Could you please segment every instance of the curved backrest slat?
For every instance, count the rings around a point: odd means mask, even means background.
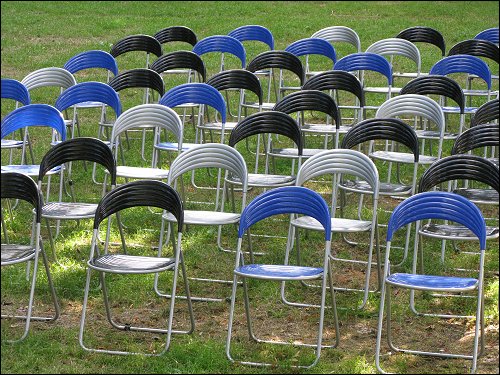
[[[28,105],[31,101],[29,92],[27,88],[20,82],[14,79],[2,78],[1,81],[1,98],[12,99],[21,103],[24,105]]]
[[[500,190],[499,183],[499,168],[491,161],[483,157],[477,155],[461,154],[449,156],[436,161],[426,170],[420,179],[418,186],[418,192],[428,191],[435,186],[447,181],[460,180],[474,180],[488,185],[498,192]]]
[[[106,69],[111,72],[112,72],[115,77],[118,73],[118,67],[117,63],[115,59],[110,53],[100,50],[88,50],[90,51],[85,51],[73,56],[64,64],[63,68],[67,70],[73,74],[82,70],[93,68],[99,68]]]
[[[356,52],[361,52],[361,45],[359,37],[357,33],[352,29],[348,27],[344,26],[330,26],[317,31],[310,36],[313,38],[320,38],[325,40],[331,43],[336,42],[344,42],[348,43],[352,45],[356,48]]]
[[[474,39],[485,40],[490,41],[498,45],[499,43],[499,28],[497,27],[495,28],[490,28],[482,31],[475,36]]]
[[[453,221],[462,224],[471,230],[479,239],[481,251],[486,248],[486,231],[485,222],[481,212],[477,206],[465,198],[457,194],[444,192],[423,192],[412,196],[406,199],[395,208],[388,222],[387,237],[387,241],[391,241],[395,231],[407,224],[420,220],[429,219],[440,219]]]
[[[483,124],[491,122],[495,120],[500,120],[499,109],[499,98],[487,102],[482,105],[477,109],[472,118],[470,126],[472,127],[479,124]]]
[[[204,63],[200,56],[190,51],[175,51],[163,55],[151,64],[151,69],[161,74],[166,71],[173,69],[190,69],[195,70],[202,77],[204,83],[206,79],[206,68]]]
[[[401,31],[395,38],[400,38],[405,39],[413,43],[418,42],[428,43],[434,45],[440,49],[444,57],[446,53],[446,47],[444,38],[442,34],[438,31],[432,28],[423,26],[414,26]]]
[[[166,27],[154,34],[154,38],[158,40],[160,44],[171,42],[185,42],[191,44],[193,47],[197,42],[197,37],[193,30],[185,26],[173,26],[169,27]]]
[[[30,104],[14,110],[5,116],[1,123],[1,138],[3,139],[8,135],[17,130],[29,126],[45,126],[50,127],[57,131],[63,141],[66,139],[66,128],[63,116],[59,110],[52,106],[45,104]]]
[[[273,68],[277,68],[290,71],[296,75],[300,80],[300,85],[303,85],[305,78],[304,68],[300,59],[292,53],[285,51],[278,50],[280,51],[272,50],[274,51],[265,51],[256,56],[248,65],[247,70],[254,72],[265,69]]]
[[[462,73],[475,74],[486,82],[488,89],[491,89],[491,73],[487,64],[478,57],[464,54],[454,55],[445,57],[434,64],[431,68],[429,74],[446,75],[454,73]]]
[[[246,164],[241,154],[234,148],[224,144],[218,143],[204,143],[193,147],[177,156],[172,163],[169,170],[168,179],[168,184],[172,186],[174,181],[179,177],[185,173],[196,169],[205,168],[223,168],[239,178],[243,185],[243,189],[246,193],[248,176]]]
[[[144,104],[135,106],[122,113],[116,120],[113,126],[110,140],[114,145],[117,138],[124,132],[130,129],[145,128],[153,128],[158,127],[167,131],[173,134],[177,142],[182,142],[182,133],[183,135],[182,121],[177,113],[172,109],[160,104]]]
[[[109,146],[101,140],[96,138],[82,137],[66,140],[57,144],[48,151],[44,156],[40,164],[38,180],[42,181],[47,172],[56,167],[68,162],[75,161],[86,161],[98,163],[104,167],[109,173],[111,177],[111,184],[116,186],[116,164],[115,159]]]
[[[252,91],[258,98],[260,105],[262,105],[263,97],[262,87],[258,78],[255,74],[247,70],[239,69],[233,69],[220,72],[211,77],[207,82],[207,84],[212,86],[219,91],[230,89],[243,89]]]
[[[366,51],[384,56],[389,55],[399,55],[407,58],[413,61],[417,67],[417,72],[420,72],[421,68],[421,59],[420,52],[417,46],[411,42],[405,39],[399,38],[388,38],[377,41],[368,47]]]
[[[94,221],[94,229],[98,228],[100,223],[106,218],[111,215],[122,210],[133,207],[144,206],[155,207],[166,210],[174,215],[178,224],[178,232],[182,232],[184,220],[184,212],[181,198],[177,192],[171,187],[163,182],[155,180],[137,180],[119,186],[107,193],[101,200],[96,210]]]
[[[63,111],[68,108],[76,104],[82,103],[90,101],[103,103],[111,107],[114,111],[117,117],[121,114],[122,108],[118,93],[109,85],[99,82],[82,82],[71,87],[61,93],[56,101],[55,106],[59,111]]]
[[[36,222],[40,224],[41,216],[41,208],[43,204],[42,196],[35,181],[29,176],[21,173],[13,172],[2,172],[0,180],[1,189],[0,196],[3,199],[21,199],[31,204],[35,208],[36,218]]]
[[[488,58],[494,61],[498,64],[500,56],[499,50],[499,46],[492,42],[486,40],[474,39],[465,40],[458,43],[453,46],[448,53],[448,56],[460,54],[464,54]]]
[[[326,150],[314,155],[303,163],[297,172],[296,183],[297,186],[303,185],[305,182],[325,174],[347,174],[359,177],[370,185],[373,191],[374,196],[378,198],[379,186],[379,176],[377,168],[371,159],[359,151],[346,149],[335,149],[331,150]]]
[[[393,118],[376,118],[362,121],[355,125],[347,132],[342,141],[341,148],[346,149],[350,149],[366,141],[379,140],[391,140],[402,144],[408,147],[414,155],[414,161],[419,162],[419,143],[417,135],[414,129],[402,120]]]
[[[364,91],[361,83],[357,77],[349,72],[339,70],[337,71],[333,70],[319,73],[309,78],[303,86],[303,90],[340,90],[349,92],[355,95],[359,99],[361,108],[365,106],[365,100]]]
[[[451,152],[452,155],[457,154],[463,154],[474,149],[482,147],[499,147],[499,124],[481,124],[470,128],[465,131],[456,138],[453,146]]]
[[[21,82],[25,85],[29,92],[30,91],[39,87],[53,86],[58,87],[65,89],[74,85],[77,83],[75,78],[72,73],[65,69],[57,67],[50,67],[46,68],[42,68],[32,72],[25,76]]]
[[[240,41],[240,42],[247,41],[259,41],[264,43],[269,46],[270,50],[274,50],[274,38],[270,30],[262,26],[258,25],[245,25],[237,28],[229,32],[228,35]]]
[[[431,98],[422,95],[414,94],[407,94],[394,97],[384,102],[379,108],[376,113],[376,118],[390,118],[403,115],[405,114],[424,117],[435,123],[440,132],[445,127],[445,118],[441,106]]]
[[[128,88],[149,88],[157,91],[160,97],[164,94],[164,83],[162,77],[154,70],[142,68],[137,68],[122,72],[113,78],[108,84],[117,92]]]
[[[306,111],[306,110],[322,112],[330,116],[335,121],[337,130],[339,129],[341,120],[340,112],[337,105],[331,96],[318,90],[301,90],[288,94],[275,104],[273,110],[283,112],[289,114],[301,111]]]
[[[299,155],[302,155],[303,151],[303,145],[301,133],[298,123],[290,116],[282,112],[274,111],[268,111],[256,113],[246,117],[237,124],[230,134],[229,144],[232,148],[240,141],[250,136],[260,134],[267,134],[269,133],[282,135],[291,139],[297,146]]]
[[[416,78],[406,84],[401,90],[400,95],[411,94],[428,95],[432,94],[441,95],[454,100],[460,108],[460,113],[463,114],[465,110],[465,96],[461,87],[456,81],[446,76],[434,75],[429,75]]]
[[[246,54],[245,49],[242,43],[237,39],[227,35],[213,35],[205,38],[197,42],[192,51],[200,56],[207,53],[212,52],[230,53],[239,58],[241,62],[241,67],[245,69],[246,63]]]
[[[325,231],[325,241],[331,240],[331,221],[328,207],[324,199],[317,193],[307,188],[298,186],[288,186],[279,188],[272,189],[258,196],[251,202],[247,206],[242,213],[238,233],[239,238],[242,238],[247,229],[257,222],[274,215],[285,214],[302,214],[313,217],[321,223]]]
[[[130,35],[123,38],[113,45],[109,53],[115,58],[125,53],[133,51],[143,51],[148,53],[152,53],[158,57],[162,56],[162,47],[159,41],[153,37],[148,35],[140,34],[135,35]]]
[[[303,38],[305,39],[298,40],[292,43],[285,48],[285,51],[289,52],[297,56],[309,55],[313,54],[325,56],[332,60],[332,68],[336,61],[336,53],[334,47],[327,41],[323,39],[319,38]]]
[[[337,61],[334,66],[334,70],[339,70],[351,72],[361,70],[368,70],[375,71],[385,76],[389,85],[392,85],[392,65],[382,56],[374,53],[366,52],[361,52],[348,55]]]
[[[187,83],[176,86],[168,91],[160,98],[159,103],[168,107],[173,108],[180,105],[188,103],[204,104],[212,107],[220,113],[222,122],[226,123],[226,104],[222,94],[213,87],[205,83]]]

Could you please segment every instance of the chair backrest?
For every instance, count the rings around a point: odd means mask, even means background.
[[[494,61],[498,64],[500,59],[499,46],[492,42],[486,40],[474,39],[465,40],[458,43],[453,46],[448,53],[448,56],[454,55],[463,54],[471,55],[479,57],[484,57],[490,59]]]
[[[445,119],[443,111],[440,105],[432,99],[426,96],[415,94],[407,94],[394,97],[384,102],[377,111],[375,117],[378,118],[391,118],[405,114],[423,117],[433,122],[437,127],[440,132],[444,131],[445,123]]]
[[[274,111],[263,112],[255,113],[246,117],[237,124],[230,134],[229,142],[229,146],[233,147],[240,141],[250,136],[260,134],[278,134],[290,138],[297,146],[299,155],[302,155],[303,151],[303,145],[301,133],[298,123],[290,116],[282,112]]]
[[[245,25],[237,28],[229,32],[228,35],[242,42],[247,41],[259,41],[264,43],[268,46],[270,50],[274,50],[274,38],[270,30],[262,26],[258,25]]]
[[[137,180],[119,186],[107,193],[101,200],[98,205],[94,219],[94,229],[98,229],[100,223],[109,216],[120,211],[128,208],[142,206],[155,207],[166,210],[174,215],[178,224],[178,232],[182,232],[184,220],[184,213],[182,201],[178,194],[174,189],[163,182],[154,180]]]
[[[399,55],[407,58],[413,61],[417,68],[417,73],[420,73],[421,69],[421,59],[420,52],[417,46],[411,42],[405,39],[397,38],[388,38],[377,41],[368,47],[366,51],[384,56],[388,56]]]
[[[178,143],[182,144],[183,130],[182,121],[177,113],[172,109],[160,104],[144,104],[135,106],[122,113],[116,120],[113,126],[110,140],[115,147],[117,139],[122,133],[130,129],[143,128],[158,128],[163,129],[174,135],[175,138]]]
[[[159,41],[155,38],[151,36],[142,34],[135,35],[130,35],[125,37],[121,39],[112,46],[110,53],[115,58],[125,53],[133,51],[142,51],[153,54],[159,57],[162,55],[162,47]]]
[[[27,88],[20,82],[14,79],[2,78],[1,81],[1,98],[12,99],[25,105],[29,105],[31,101],[29,92]]]
[[[361,52],[361,46],[360,39],[357,33],[352,29],[348,27],[344,26],[330,26],[322,29],[316,32],[311,35],[312,38],[320,38],[325,40],[331,43],[338,42],[344,42],[348,43],[352,45],[356,48],[356,52]]]
[[[63,89],[67,89],[67,88],[77,84],[76,80],[72,73],[65,69],[57,67],[50,67],[46,68],[42,68],[32,72],[25,76],[21,82],[30,91],[39,87],[53,86],[57,87],[61,87]]]
[[[163,55],[152,63],[150,68],[160,74],[166,71],[173,69],[191,69],[197,72],[202,78],[203,82],[207,81],[206,80],[206,68],[204,63],[200,56],[190,51],[175,51]]]
[[[476,205],[460,195],[446,192],[423,192],[412,196],[406,199],[397,206],[392,213],[388,223],[387,234],[387,241],[391,241],[394,233],[400,228],[405,226],[410,223],[421,220],[430,219],[440,219],[453,221],[463,225],[472,231],[479,239],[481,251],[486,248],[486,228],[484,219],[480,210]]]
[[[331,222],[329,209],[324,199],[317,193],[307,188],[298,186],[288,186],[270,190],[258,196],[252,200],[242,212],[237,236],[241,239],[249,227],[258,222],[273,215],[286,214],[302,214],[313,217],[320,222],[325,231],[325,240],[330,242],[331,236]]]
[[[101,82],[83,82],[75,85],[62,92],[56,101],[55,106],[61,112],[74,105],[90,101],[103,103],[109,106],[114,110],[116,117],[120,116],[122,109],[120,99],[117,92],[110,86]]]
[[[474,38],[474,39],[487,40],[492,42],[498,45],[499,43],[499,29],[497,26],[496,28],[492,28],[486,29],[477,34]]]
[[[30,104],[14,110],[5,116],[1,123],[1,138],[3,139],[8,135],[15,131],[24,127],[33,126],[44,126],[51,127],[59,133],[62,141],[66,140],[66,126],[61,112],[54,107],[46,104]]]
[[[369,70],[377,72],[383,75],[387,78],[388,85],[392,85],[392,67],[388,61],[382,56],[374,53],[366,52],[362,52],[360,53],[350,54],[337,61],[334,66],[334,70],[339,70],[351,72],[362,70]]]
[[[220,72],[211,77],[207,82],[207,84],[212,86],[219,91],[230,89],[240,89],[249,90],[255,94],[258,98],[259,104],[262,105],[263,99],[262,87],[258,78],[255,74],[247,70],[237,69],[233,69]]]
[[[93,68],[100,68],[105,69],[111,72],[115,77],[118,73],[118,66],[116,61],[114,57],[110,53],[100,50],[88,50],[90,51],[85,51],[73,56],[64,64],[63,68],[67,70],[73,74],[82,70]]]
[[[302,90],[288,94],[275,104],[273,110],[283,112],[287,114],[291,114],[296,112],[309,110],[312,111],[316,111],[324,113],[328,115],[335,121],[337,130],[339,129],[341,120],[340,112],[337,105],[331,96],[319,90]]]
[[[472,117],[470,126],[472,127],[479,124],[483,124],[491,122],[495,120],[500,120],[499,109],[499,98],[487,102],[480,106],[476,111]]]
[[[452,155],[457,154],[463,154],[474,149],[482,147],[499,147],[499,138],[500,136],[498,124],[489,124],[485,123],[471,127],[465,131],[456,138],[453,146],[451,152]]]
[[[371,159],[359,151],[346,149],[334,149],[332,150],[326,150],[314,155],[303,163],[297,172],[296,183],[297,186],[303,185],[307,181],[322,175],[329,174],[349,174],[360,178],[368,183],[373,190],[373,195],[378,198],[379,186],[379,176],[377,168]]]
[[[108,145],[101,140],[95,138],[83,137],[66,140],[57,144],[46,153],[41,161],[39,170],[38,181],[41,182],[47,172],[56,167],[68,162],[77,161],[86,161],[98,163],[104,167],[109,173],[111,177],[111,184],[116,186],[116,162],[111,150]]]
[[[454,73],[462,73],[475,74],[486,82],[488,89],[491,89],[491,73],[487,64],[478,57],[464,54],[448,56],[440,60],[433,65],[429,73],[429,74],[446,75]]]
[[[191,44],[193,47],[197,42],[197,37],[193,30],[185,26],[171,26],[162,29],[156,33],[155,33],[153,37],[158,40],[160,44],[171,42],[185,42]]]
[[[197,42],[192,51],[200,56],[210,52],[214,52],[229,53],[237,57],[241,62],[241,67],[245,69],[246,63],[246,54],[245,49],[242,43],[237,39],[227,35],[213,35],[205,38]]]
[[[355,125],[347,132],[342,141],[341,146],[342,149],[350,149],[366,141],[379,140],[391,140],[402,144],[408,147],[414,155],[414,160],[416,164],[419,160],[419,142],[415,130],[409,125],[400,119],[390,118],[376,118],[365,120]]]
[[[438,31],[432,28],[424,26],[415,26],[402,30],[395,38],[402,38],[414,43],[419,42],[427,43],[433,45],[437,47],[441,50],[443,58],[446,53],[446,47],[444,38],[442,34]]]
[[[304,85],[305,75],[303,65],[299,58],[290,52],[277,50],[263,52],[255,57],[247,66],[247,70],[254,72],[265,69],[273,68],[277,68],[290,71],[296,75],[300,80],[300,85]]]
[[[121,72],[108,83],[116,92],[129,88],[149,88],[155,90],[161,97],[164,93],[164,83],[162,77],[154,70],[142,68],[137,68]]]
[[[305,38],[296,41],[292,43],[285,48],[285,51],[289,52],[297,56],[312,55],[320,55],[325,56],[331,60],[332,60],[332,68],[336,61],[336,53],[334,47],[330,43],[323,39],[319,38]]]
[[[428,191],[435,186],[447,181],[460,180],[473,180],[487,184],[498,192],[500,190],[499,183],[499,168],[491,161],[481,156],[465,154],[458,154],[449,156],[436,161],[424,172],[418,184],[418,192]]]
[[[20,199],[29,203],[34,207],[36,216],[36,223],[40,223],[41,219],[41,208],[43,204],[42,196],[35,181],[27,175],[15,172],[1,172],[0,184],[1,186],[0,197],[3,199]]]
[[[465,110],[465,97],[462,89],[456,81],[446,76],[430,75],[428,76],[421,76],[407,83],[401,90],[400,95],[411,94],[428,95],[432,94],[441,95],[454,100],[458,105],[460,109],[460,113],[463,114]]]
[[[221,93],[212,86],[205,83],[187,83],[175,87],[166,92],[160,99],[158,103],[168,107],[173,108],[180,105],[188,103],[204,104],[212,107],[220,113],[222,122],[226,123],[226,103]]]
[[[349,72],[338,70],[339,71],[332,70],[334,71],[328,71],[322,72],[308,79],[308,81],[302,86],[303,90],[340,90],[349,92],[355,95],[359,99],[361,108],[365,105],[365,98],[362,85],[358,78]]]

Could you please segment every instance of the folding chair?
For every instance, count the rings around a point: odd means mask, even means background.
[[[285,48],[285,51],[292,53],[298,57],[305,55],[305,70],[306,78],[318,74],[318,71],[312,71],[310,65],[310,59],[319,60],[319,56],[323,56],[322,61],[326,58],[326,59],[330,60],[332,64],[330,69],[333,69],[333,66],[337,60],[336,56],[336,52],[332,44],[321,38],[303,38],[292,43]]]
[[[498,122],[500,118],[499,103],[499,98],[487,102],[480,106],[473,115],[471,119],[470,126],[471,128],[476,125],[480,124],[495,123],[498,125]]]
[[[158,40],[150,35],[140,34],[135,34],[133,35],[129,35],[121,39],[112,45],[110,53],[114,58],[121,62],[122,70],[139,68],[140,67],[149,68],[151,61],[150,62],[151,55],[155,55],[158,59],[163,53],[162,46]],[[138,52],[145,52],[146,55],[145,62],[137,62],[143,59],[143,54],[141,57]],[[123,55],[127,54],[129,62],[122,56],[119,60],[118,57]],[[122,65],[128,65],[128,67],[124,69]]]
[[[477,34],[474,38],[474,39],[485,40],[490,41],[498,45],[499,43],[499,29],[497,26],[496,28],[492,28],[486,29]]]
[[[463,133],[456,139],[451,152],[452,155],[459,154],[472,153],[472,151],[480,148],[484,148],[483,156],[498,166],[499,164],[498,152],[499,142],[499,128],[497,124],[490,124],[486,123],[484,124],[476,125]],[[487,147],[491,147],[491,153],[489,156]]]
[[[1,319],[10,318],[19,319],[25,321],[24,331],[21,337],[17,339],[8,339],[4,342],[13,343],[21,341],[27,336],[31,321],[53,321],[57,320],[60,314],[60,310],[55,291],[46,254],[44,250],[40,234],[41,222],[41,208],[43,203],[41,194],[35,182],[28,176],[17,172],[7,173],[2,172],[0,181],[1,183],[1,199],[19,199],[24,201],[33,206],[33,215],[30,245],[11,243],[5,238],[1,238],[6,242],[1,244],[1,261],[2,273],[8,271],[4,271],[4,266],[10,266],[22,263],[27,263],[28,267],[33,260],[33,269],[31,277],[31,284],[28,304],[26,314],[22,315],[2,314]],[[39,257],[41,254],[54,307],[54,315],[50,317],[33,316],[33,308],[35,289],[38,275]],[[7,234],[7,230],[2,219],[2,226]],[[7,276],[2,275],[2,278]]]
[[[103,342],[97,344],[98,348],[89,347],[84,342],[85,325],[87,318],[87,308],[90,289],[91,274],[95,270],[99,275],[107,318],[112,327],[127,333],[134,332],[148,332],[155,335],[166,334],[165,346],[161,351],[142,353],[146,356],[160,356],[169,350],[170,346],[172,333],[178,333],[191,334],[194,329],[194,320],[188,285],[182,252],[182,229],[184,214],[182,202],[176,191],[165,183],[153,180],[138,180],[117,187],[104,196],[96,210],[90,255],[87,264],[87,273],[79,334],[79,344],[85,351],[124,355],[141,353],[119,350],[103,349]],[[166,328],[137,326],[132,322],[121,324],[113,317],[111,304],[109,299],[108,284],[105,276],[109,274],[136,275],[157,274],[166,271],[172,271],[173,275],[171,283],[172,289]],[[156,207],[173,214],[178,222],[177,235],[177,240],[173,242],[173,248],[171,257],[161,256],[163,240],[160,236],[158,256],[140,255],[128,253],[118,250],[114,252],[108,251],[107,245],[110,239],[110,216],[115,214],[141,206]],[[181,270],[186,292],[191,328],[183,331],[174,329],[173,325],[179,268]],[[104,253],[100,252],[98,237],[100,225],[107,219],[108,223]],[[138,284],[130,285],[132,292],[136,289]]]
[[[309,365],[294,365],[290,367],[303,368],[310,368],[318,364],[322,348],[335,348],[339,342],[339,330],[335,300],[335,296],[330,273],[330,261],[329,257],[331,248],[331,224],[329,210],[325,201],[319,194],[307,188],[295,186],[289,186],[270,190],[256,197],[245,209],[242,213],[238,232],[238,244],[234,272],[234,276],[226,345],[226,355],[230,361],[245,365],[256,366],[272,366],[276,364],[235,359],[231,353],[231,341],[233,334],[233,323],[235,311],[237,284],[238,278],[243,278],[244,305],[248,328],[249,338],[259,343],[290,345],[315,348],[315,359]],[[252,325],[249,302],[248,283],[247,279],[254,279],[254,281],[286,281],[321,280],[321,297],[317,340],[316,344],[302,342],[297,340],[293,342],[264,339],[260,339],[255,335]],[[281,214],[303,214],[315,218],[323,228],[325,241],[322,256],[315,260],[312,265],[297,266],[289,265],[289,260],[292,243],[288,240],[283,263],[257,264],[245,264],[242,249],[243,236],[251,226],[269,217]],[[335,323],[336,341],[333,345],[323,345],[325,303],[326,305],[327,282],[329,282],[332,303],[331,310],[333,314]],[[294,226],[289,226],[289,238],[294,238]],[[253,301],[258,303],[258,298]]]
[[[384,315],[385,309],[387,316],[387,333],[388,343],[391,351],[417,355],[435,356],[442,358],[460,358],[472,360],[471,373],[475,372],[477,368],[477,358],[484,350],[484,300],[483,289],[484,267],[484,256],[486,245],[485,224],[480,210],[471,202],[456,194],[444,192],[427,192],[414,195],[401,203],[394,211],[389,222],[382,289],[379,311],[375,358],[378,371],[385,373],[381,366],[381,343]],[[477,292],[477,303],[475,315],[475,325],[472,355],[446,353],[442,351],[425,351],[414,349],[398,347],[393,343],[391,327],[391,296],[394,292],[391,288],[399,288],[408,289],[412,294],[416,291],[457,293],[464,292]],[[418,235],[415,239],[413,262],[411,273],[392,273],[390,268],[391,243],[395,233],[400,228],[415,221],[419,231],[420,221],[426,219],[443,219],[459,223],[470,229],[479,240],[480,255],[479,266],[479,274],[477,278],[417,273],[418,249]],[[442,317],[449,318],[449,315],[434,314],[435,317]],[[479,351],[479,336],[481,336],[481,348]],[[422,251],[422,261],[425,259]],[[462,315],[454,318],[462,317],[467,318]]]

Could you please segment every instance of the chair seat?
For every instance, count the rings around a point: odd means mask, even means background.
[[[38,177],[39,171],[39,165],[7,165],[5,166],[1,166],[1,172],[15,172],[24,174],[33,177]],[[50,175],[52,174],[59,173],[61,166],[57,166],[52,169],[46,173],[46,175]]]
[[[310,123],[306,123],[306,124],[301,125],[301,130],[304,132],[313,133],[332,134],[336,134],[337,130],[335,125],[319,124]],[[351,128],[346,126],[345,128]]]
[[[480,204],[494,204],[499,205],[499,196],[498,192],[494,189],[486,189],[460,188],[462,189],[457,189],[453,191],[453,192],[462,196],[470,200],[475,203]]]
[[[121,273],[138,274],[160,272],[174,267],[176,261],[172,258],[155,257],[130,255],[126,254],[108,254],[89,261],[88,266],[93,269],[100,271],[114,273]]]
[[[364,88],[365,93],[366,92],[377,93],[383,93],[387,94],[389,92],[389,88],[387,87],[368,87]],[[391,94],[398,94],[401,92],[401,88],[397,87],[391,87]]]
[[[442,108],[444,113],[449,113],[456,114],[460,113],[460,107],[444,106]],[[464,107],[464,113],[467,114],[473,114],[477,109],[477,107]]]
[[[1,266],[23,262],[32,259],[35,255],[36,249],[30,245],[8,244],[1,244]]]
[[[414,156],[412,153],[408,153],[388,151],[375,151],[369,155],[370,157],[381,160],[405,163],[409,164],[414,163]],[[437,161],[437,157],[424,155],[419,155],[419,164],[431,164]]]
[[[24,142],[25,141],[20,140],[8,139],[2,139],[1,142],[1,148],[3,149],[20,148],[23,146]]]
[[[86,102],[82,102],[75,105],[76,108],[98,108],[103,107],[103,103],[102,102],[94,101],[88,101]]]
[[[262,103],[262,110],[272,110],[274,107],[276,103],[275,103],[266,102]],[[259,103],[257,102],[253,102],[255,103],[243,103],[242,106],[243,107],[259,109]]]
[[[121,166],[117,166],[116,173],[118,177],[130,178],[147,179],[147,178],[152,179],[164,179],[168,178],[169,171],[164,169],[156,168],[141,167]]]
[[[291,158],[296,159],[299,157],[298,153],[298,149],[294,148],[273,148],[269,153],[269,155],[286,158]],[[313,156],[325,150],[324,148],[320,149],[304,148],[303,151],[302,158],[308,158]]]
[[[462,291],[467,291],[476,289],[478,284],[478,280],[473,278],[453,277],[442,276],[424,275],[401,273],[396,273],[391,275],[386,279],[387,283],[404,288],[408,288],[421,290],[457,292]]]
[[[358,232],[363,232],[367,231],[371,229],[371,221],[365,221],[352,219],[338,218],[331,218],[331,232],[351,233]],[[314,230],[323,231],[324,229],[320,222],[313,218],[309,216],[302,216],[298,218],[291,221],[292,225],[296,226],[300,228]]]
[[[220,225],[233,224],[238,223],[240,218],[240,214],[235,213],[231,213],[211,211],[184,210],[184,224],[203,225]],[[167,213],[161,217],[170,222],[176,222],[175,217],[171,213]]]
[[[416,133],[418,138],[423,139],[434,139],[439,140],[441,135],[440,136],[440,132],[431,130],[417,130]],[[445,133],[447,132],[443,133],[443,139],[448,140],[452,140],[457,138],[458,137],[458,133]]]
[[[296,176],[282,175],[263,174],[259,174],[249,173],[247,183],[248,181],[248,186],[257,187],[267,187],[271,188],[276,187],[287,186],[295,184]],[[225,180],[232,184],[241,185],[240,179],[234,176],[230,176]]]
[[[196,126],[200,129],[211,130],[221,131],[222,129],[222,123],[217,123],[210,122],[212,123],[206,123],[202,125],[200,125]],[[237,122],[226,122],[225,125],[225,131],[231,131],[236,126]]]
[[[44,205],[42,208],[42,217],[52,219],[66,219],[70,220],[85,219],[93,218],[95,214],[98,205],[91,203],[65,202],[55,202]]]
[[[154,146],[155,149],[166,151],[178,151],[178,143],[170,142],[162,142],[155,145]],[[197,143],[183,143],[181,149],[183,151],[185,151],[193,147]]]
[[[273,265],[259,264],[249,264],[235,269],[235,274],[246,277],[274,280],[299,280],[316,279],[321,277],[323,273],[323,268],[318,268],[299,266]]]
[[[423,225],[419,231],[419,233],[425,236],[436,238],[444,238],[458,240],[477,240],[477,236],[470,230],[464,226],[456,224],[441,224],[432,223]],[[488,239],[494,239],[499,237],[499,227],[486,226],[486,235]]]
[[[411,193],[412,187],[411,185],[407,185],[394,183],[387,183],[381,182],[379,185],[379,195],[408,195]],[[360,193],[369,193],[373,194],[373,190],[371,186],[365,181],[361,180],[343,180],[339,185],[340,188],[350,191]]]

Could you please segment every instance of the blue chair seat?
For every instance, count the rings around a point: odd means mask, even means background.
[[[397,287],[416,289],[420,290],[457,292],[462,291],[467,291],[476,289],[478,285],[478,280],[473,278],[453,277],[428,275],[424,275],[401,273],[396,273],[391,275],[387,279],[387,283]]]
[[[176,151],[178,151],[178,143],[168,142],[163,142],[155,145],[154,147],[159,150]],[[196,145],[195,143],[183,143],[181,150],[186,151]]]
[[[34,176],[38,177],[40,166],[38,165],[7,165],[1,167],[1,171],[4,172],[15,172],[24,174],[30,176]],[[46,175],[54,174],[59,172],[61,168],[61,166],[57,166],[49,171]]]
[[[323,268],[318,268],[299,266],[273,265],[258,264],[252,264],[240,267],[235,270],[235,274],[245,277],[274,280],[299,280],[316,279],[321,277],[323,272]]]
[[[2,139],[1,142],[1,147],[2,149],[19,148],[23,146],[24,142],[25,141],[20,140],[6,139]]]

